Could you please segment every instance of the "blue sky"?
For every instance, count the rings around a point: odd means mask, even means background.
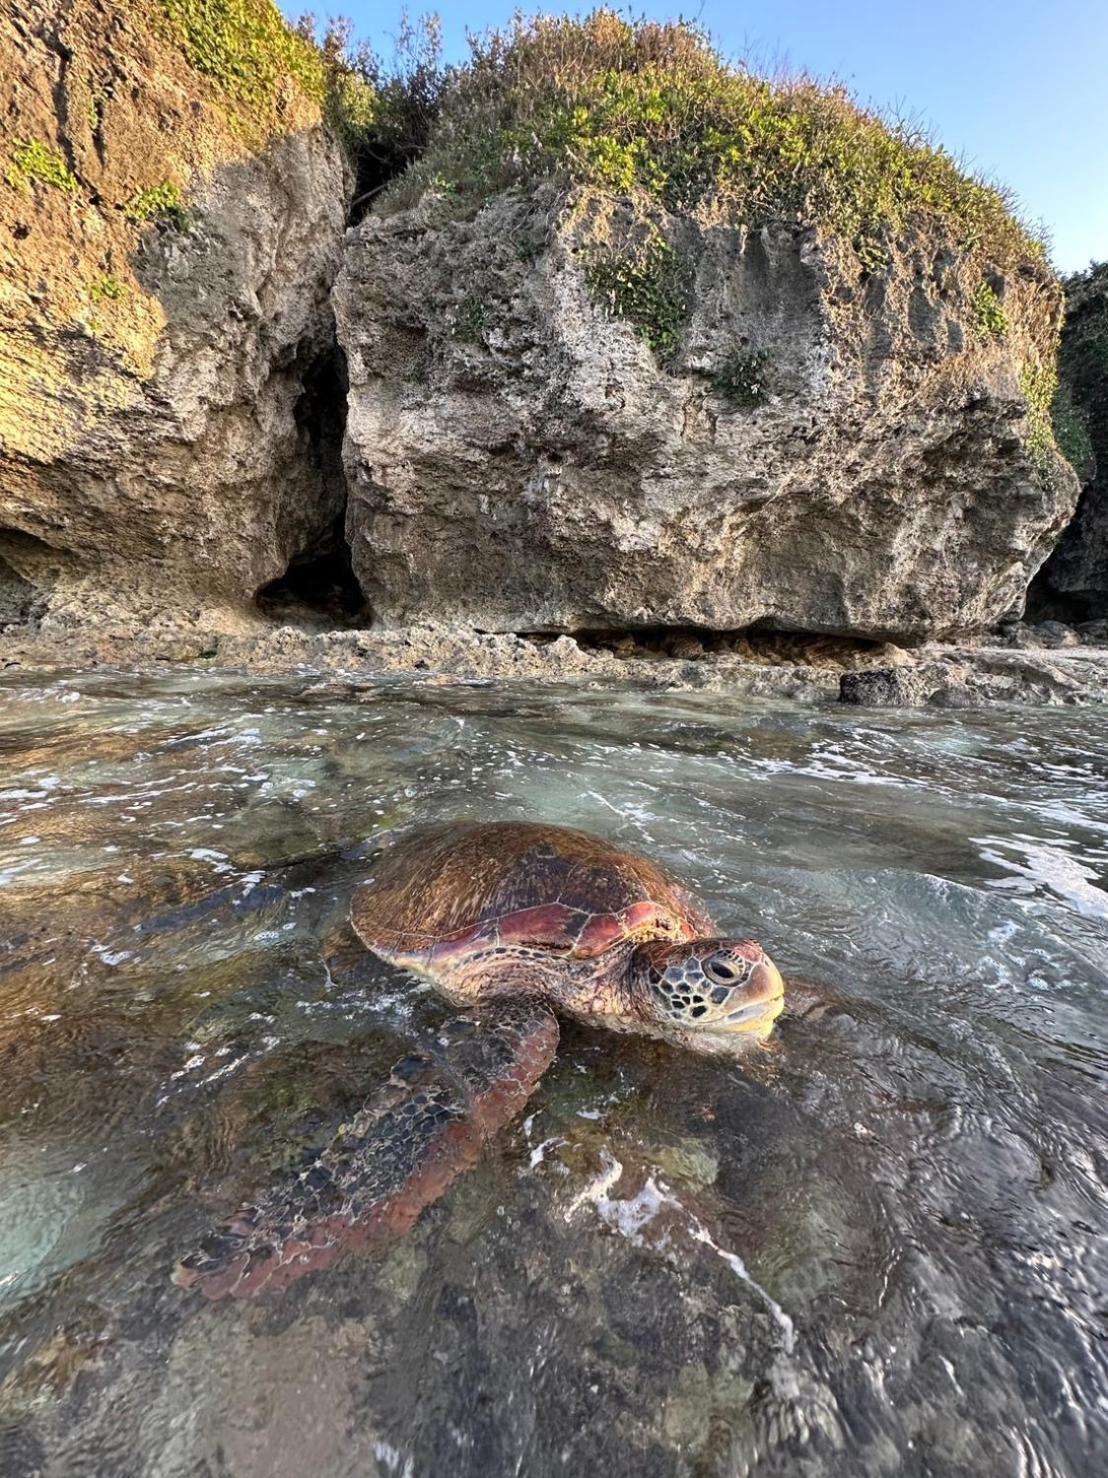
[[[684,0],[683,11],[707,27],[726,53],[843,80],[862,101],[896,109],[928,124],[938,139],[975,168],[1013,187],[1028,215],[1047,224],[1058,269],[1068,272],[1108,257],[1108,0],[929,0],[909,6],[873,0],[753,0],[739,7],[721,0]],[[387,52],[404,8],[414,15],[437,8],[442,16],[448,58],[465,56],[465,31],[503,23],[516,7],[514,0],[468,0],[463,4],[404,4],[394,0],[335,0],[335,9],[351,17],[357,31]],[[681,12],[678,5],[640,3],[633,11],[662,19]],[[283,9],[294,16],[310,5],[284,2]]]

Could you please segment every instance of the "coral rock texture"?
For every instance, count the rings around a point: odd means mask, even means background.
[[[312,435],[304,408],[334,342],[328,292],[336,269],[349,194],[348,165],[316,102],[287,77],[267,103],[267,120],[191,64],[168,6],[145,0],[113,5],[78,1],[6,7],[0,22],[0,78],[8,104],[0,147],[0,338],[0,624],[33,614],[65,624],[127,609],[139,622],[155,611],[245,613],[258,586],[282,574],[292,557],[323,537],[342,507],[341,475]]]
[[[867,270],[834,235],[785,224],[749,230],[702,206],[689,215],[644,214],[631,200],[546,185],[493,198],[467,219],[432,191],[396,214],[370,216],[349,237],[334,302],[351,381],[344,457],[350,498],[347,520],[354,567],[379,621],[396,626],[418,618],[459,621],[490,632],[674,625],[723,629],[751,625],[886,638],[915,638],[978,630],[1021,608],[1028,582],[1072,512],[1078,485],[1029,395],[1028,367],[1052,361],[1061,297],[1050,269],[1027,266],[983,283],[979,263],[929,224],[888,239],[885,265]],[[672,270],[656,284],[662,314],[681,304],[678,343],[661,354],[597,290],[596,262],[643,255],[660,238]],[[981,323],[981,294],[1002,307],[1003,334]]]

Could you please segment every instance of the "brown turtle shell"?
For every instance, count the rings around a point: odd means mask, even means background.
[[[539,949],[577,959],[599,956],[628,937],[677,939],[710,936],[717,932],[709,916],[683,888],[654,863],[585,832],[540,823],[458,823],[412,833],[386,851],[352,901],[352,923],[367,947],[396,963],[426,965],[498,942]]]

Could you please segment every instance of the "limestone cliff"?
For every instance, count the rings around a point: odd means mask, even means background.
[[[627,21],[612,13],[516,22],[508,36],[474,41],[469,67],[373,85],[289,29],[270,0],[26,0],[0,14],[0,81],[8,99],[0,153],[0,626],[31,617],[59,629],[109,616],[131,630],[150,622],[227,630],[258,619],[256,592],[327,545],[342,507],[355,570],[379,625],[428,619],[495,631],[752,626],[906,639],[982,629],[1021,609],[1028,582],[1073,512],[1077,481],[1055,446],[1048,417],[1062,295],[1042,249],[994,188],[966,176],[946,153],[860,109],[839,89],[767,81],[728,66],[693,27]],[[353,180],[332,107],[337,95],[383,129],[369,217],[343,237]],[[344,470],[336,455],[345,412]]]
[[[397,626],[420,616],[457,620],[488,631],[669,624],[724,628],[760,622],[788,629],[911,638],[985,627],[1021,607],[1027,584],[1073,510],[1077,480],[1055,448],[1044,416],[1061,298],[1047,267],[982,268],[981,257],[926,219],[887,235],[880,265],[867,265],[833,232],[799,222],[747,227],[707,199],[695,209],[671,213],[638,197],[550,184],[495,195],[468,216],[432,190],[396,214],[371,217],[350,237],[334,300],[350,376],[346,455],[353,562],[378,618]]]
[[[1108,263],[1102,263],[1066,281],[1067,305],[1060,360],[1061,382],[1055,413],[1060,439],[1064,439],[1084,486],[1076,515],[1040,575],[1035,591],[1036,601],[1044,610],[1072,619],[1095,620],[1108,617]]]
[[[0,156],[0,623],[30,613],[80,622],[110,611],[141,620],[162,612],[225,621],[248,609],[256,587],[282,573],[291,558],[323,537],[343,504],[341,477],[314,440],[306,408],[334,339],[328,292],[336,270],[350,184],[343,150],[322,117],[317,59],[286,29],[267,0],[236,7],[241,32],[204,30],[219,9],[175,0],[31,2],[0,14],[0,82],[7,102]]]

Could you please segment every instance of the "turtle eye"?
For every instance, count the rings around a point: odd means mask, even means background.
[[[740,970],[734,962],[727,958],[717,956],[704,961],[704,971],[708,978],[719,985],[731,987],[735,985],[745,978],[748,970]]]

